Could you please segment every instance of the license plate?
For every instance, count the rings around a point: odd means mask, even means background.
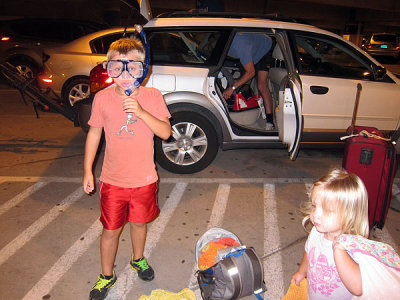
[[[389,47],[386,45],[381,45],[380,47],[384,49],[387,49]]]

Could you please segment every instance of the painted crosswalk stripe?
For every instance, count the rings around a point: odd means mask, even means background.
[[[84,193],[82,187],[80,187],[62,201],[61,200],[60,204],[54,207],[32,224],[20,234],[13,240],[0,250],[0,265],[1,265],[18,250],[22,247],[28,242],[51,222],[61,214],[61,211],[65,211],[68,207],[82,197]]]
[[[99,236],[102,230],[102,225],[99,220],[96,220],[86,232],[65,252],[51,268],[25,296],[22,300],[42,299],[43,295],[48,294],[61,277],[65,274],[78,259],[90,246]]]
[[[275,194],[275,186],[271,184],[265,184],[264,187],[264,253],[269,253],[280,246],[280,238],[278,228],[277,212]],[[284,293],[282,262],[281,252],[274,255],[270,256],[263,262],[264,270],[264,274],[267,290],[264,296],[264,299],[280,299]]]
[[[220,184],[217,191],[216,197],[211,214],[209,221],[208,229],[215,227],[221,227],[228,201],[230,192],[230,184]],[[192,269],[190,280],[188,284],[189,287],[193,287],[197,280],[194,275],[198,268],[196,263]],[[195,292],[197,299],[201,299],[200,289],[196,289]]]
[[[160,238],[167,224],[172,216],[182,197],[187,186],[187,183],[177,183],[162,208],[159,216],[151,225],[148,231],[144,255],[145,257],[149,258],[153,250]],[[111,289],[106,299],[125,300],[129,293],[133,288],[138,289],[137,284],[137,278],[129,264],[124,269],[122,273],[118,276],[118,280],[113,289]]]
[[[26,198],[30,196],[30,195],[34,193],[48,183],[40,181],[34,184],[2,205],[0,207],[0,216],[7,211],[13,207],[14,207]]]

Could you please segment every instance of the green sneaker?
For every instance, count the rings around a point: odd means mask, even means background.
[[[100,274],[99,276],[96,284],[91,291],[90,294],[89,300],[101,300],[105,299],[110,288],[116,284],[117,278],[114,271],[113,272],[113,277],[110,279],[105,279],[103,274]]]
[[[140,260],[136,261],[133,260],[133,255],[130,262],[130,266],[133,267],[131,268],[137,271],[138,275],[139,278],[145,281],[150,281],[154,279],[154,272],[151,266],[149,266],[145,258],[143,256]]]

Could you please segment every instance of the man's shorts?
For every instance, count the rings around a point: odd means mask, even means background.
[[[265,55],[263,56],[257,64],[255,64],[255,70],[258,71],[269,71],[274,60],[272,56],[272,51],[270,51]]]
[[[141,223],[146,223],[154,220],[158,215],[160,211],[157,202],[156,191],[157,193],[157,182],[142,187],[134,188],[125,188],[101,182],[100,185],[101,213],[100,220],[106,230],[114,230],[123,226],[126,222]]]

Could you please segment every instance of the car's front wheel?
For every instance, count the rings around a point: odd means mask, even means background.
[[[155,146],[156,159],[160,166],[170,172],[181,174],[188,174],[198,172],[207,167],[214,159],[218,151],[218,141],[216,129],[206,117],[194,112],[182,111],[172,114],[171,122],[172,130],[172,135],[168,140],[164,141],[156,137]]]

